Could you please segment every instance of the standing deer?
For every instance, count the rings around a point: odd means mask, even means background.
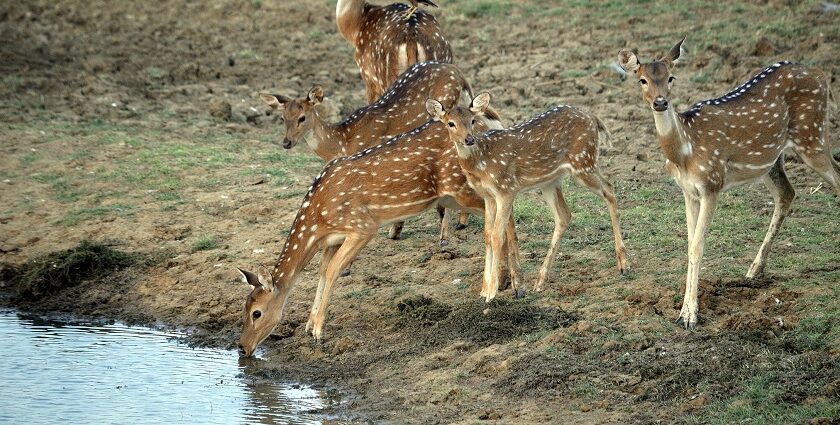
[[[541,268],[535,290],[541,291],[556,253],[557,245],[568,225],[571,215],[562,193],[562,178],[570,173],[575,180],[603,198],[606,202],[612,223],[618,269],[623,274],[626,270],[625,249],[622,238],[616,199],[611,185],[600,173],[597,163],[600,136],[610,136],[600,119],[579,109],[568,106],[558,106],[524,123],[508,129],[490,131],[482,135],[474,135],[473,119],[486,112],[490,104],[490,94],[482,93],[472,100],[469,108],[457,107],[447,110],[435,99],[427,100],[427,110],[434,120],[446,123],[451,141],[457,150],[459,163],[470,184],[485,200],[485,227],[490,229],[490,242],[484,280],[490,283],[486,299],[488,303],[494,296],[497,287],[501,248],[506,239],[505,224],[511,217],[514,199],[518,193],[531,189],[540,189],[553,214],[555,226],[548,252]]]
[[[688,241],[688,266],[685,296],[677,323],[694,330],[698,321],[698,282],[706,235],[710,226],[719,194],[732,187],[761,179],[773,196],[775,207],[768,231],[756,257],[745,276],[750,279],[763,274],[771,245],[790,209],[795,193],[784,171],[784,151],[790,148],[827,181],[840,197],[840,166],[831,158],[827,135],[827,104],[829,92],[826,76],[823,72],[788,62],[775,63],[729,93],[716,99],[699,102],[686,111],[679,113],[669,105],[669,95],[675,79],[672,72],[680,57],[684,37],[663,58],[643,65],[632,51],[622,50],[617,58],[621,67],[638,78],[644,100],[652,112],[658,141],[666,159],[665,168],[684,192]]]
[[[336,8],[337,27],[344,38],[355,47],[354,59],[357,63],[367,90],[368,103],[372,103],[387,90],[403,71],[414,63],[428,61],[451,63],[453,59],[451,47],[443,36],[438,22],[434,16],[421,10],[406,14],[411,9],[407,5],[400,3],[383,6],[372,5],[363,0],[338,0]]]
[[[338,157],[348,156],[386,141],[395,136],[416,128],[429,120],[425,108],[425,100],[431,97],[439,99],[448,108],[459,102],[468,104],[472,98],[472,91],[469,84],[461,72],[454,64],[425,62],[411,65],[376,102],[357,110],[340,123],[332,124],[326,121],[320,107],[325,95],[321,86],[314,86],[305,97],[294,99],[280,95],[262,94],[261,98],[273,109],[281,110],[285,125],[284,148],[289,150],[303,139],[323,160],[330,161]],[[447,246],[449,237],[449,217],[444,211],[438,211],[442,214],[440,245]],[[399,222],[393,225],[389,235],[393,239],[399,238],[403,223]],[[461,226],[466,222],[466,215],[461,215]],[[497,120],[492,127],[501,127]]]
[[[349,157],[332,160],[317,177],[305,196],[277,262],[268,278],[241,269],[244,280],[254,288],[246,300],[240,346],[243,355],[249,356],[280,322],[286,301],[300,273],[318,251],[322,251],[317,291],[306,327],[318,341],[322,338],[325,318],[333,286],[341,270],[351,263],[364,246],[375,236],[380,226],[414,216],[438,204],[465,209],[479,213],[484,210],[484,202],[467,184],[443,124],[430,121],[416,129]],[[519,261],[514,225],[510,219],[507,230],[513,235],[507,246],[507,262],[514,291],[519,287]],[[481,116],[478,125],[486,127],[499,117]]]

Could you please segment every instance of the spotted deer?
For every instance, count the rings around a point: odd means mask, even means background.
[[[321,107],[324,97],[323,87],[315,85],[304,97],[294,99],[282,95],[262,94],[261,99],[274,109],[281,110],[285,128],[285,133],[282,145],[286,149],[291,149],[303,139],[314,152],[328,162],[338,157],[348,156],[385,141],[397,135],[415,129],[429,120],[425,108],[425,100],[431,97],[440,99],[447,108],[459,102],[468,104],[472,97],[472,89],[460,70],[453,64],[424,62],[411,65],[376,102],[357,110],[344,120],[335,124],[329,123],[324,117]],[[448,213],[440,209],[441,229],[440,242],[441,246],[447,245],[450,234]],[[389,237],[398,240],[402,227],[402,222],[393,224]],[[466,216],[463,212],[459,221],[460,227],[466,223]],[[495,121],[492,127],[500,127],[502,123]]]
[[[325,317],[333,286],[341,270],[349,264],[375,235],[379,226],[414,216],[438,204],[483,213],[484,202],[467,184],[443,124],[429,121],[416,129],[351,156],[332,160],[317,177],[305,196],[277,262],[267,278],[241,269],[244,280],[254,287],[246,300],[240,346],[243,355],[249,356],[280,322],[288,296],[301,272],[318,251],[322,251],[319,273],[319,281],[306,329],[318,340],[322,339]],[[509,220],[507,230],[513,236],[507,246],[507,264],[514,291],[519,287],[519,260],[513,221]],[[485,127],[498,117],[481,116],[477,125]]]
[[[368,103],[372,103],[389,88],[401,73],[414,63],[428,61],[451,63],[453,59],[452,50],[449,43],[443,36],[437,18],[421,9],[407,16],[410,9],[407,4],[396,3],[385,6],[372,5],[363,0],[338,0],[336,8],[336,20],[338,29],[342,35],[355,49],[354,58],[359,68],[366,87]]]
[[[571,215],[562,192],[562,179],[569,174],[578,182],[603,198],[606,202],[612,224],[618,268],[622,274],[626,271],[625,249],[621,233],[617,203],[612,186],[601,174],[597,165],[600,137],[609,138],[609,133],[600,119],[577,108],[569,106],[558,106],[524,123],[508,129],[494,130],[481,134],[472,126],[473,116],[484,114],[490,105],[490,94],[483,93],[474,98],[468,108],[459,106],[448,110],[436,99],[427,100],[427,110],[434,120],[446,123],[450,139],[457,151],[458,161],[470,184],[485,201],[485,227],[491,229],[485,265],[485,280],[491,282],[486,299],[488,303],[494,296],[497,285],[501,247],[506,242],[505,223],[511,218],[514,199],[516,195],[529,189],[540,189],[553,214],[555,225],[549,249],[541,268],[535,290],[541,291],[555,255],[558,243],[567,228]]]
[[[827,119],[828,83],[824,72],[788,62],[780,62],[773,64],[730,92],[718,98],[699,102],[686,111],[678,113],[668,100],[675,78],[673,71],[680,58],[684,37],[661,59],[642,64],[634,52],[621,50],[617,58],[621,67],[636,77],[641,89],[643,98],[653,115],[656,136],[665,157],[665,168],[683,191],[686,210],[688,245],[688,263],[685,295],[677,323],[694,330],[698,322],[698,284],[706,234],[712,221],[719,193],[735,186],[761,180],[772,194],[775,206],[768,231],[754,261],[746,274],[746,278],[755,278],[763,273],[771,245],[790,209],[795,193],[784,171],[784,152],[790,148],[799,155],[807,165],[818,173],[840,194],[840,166],[831,158],[827,135]]]

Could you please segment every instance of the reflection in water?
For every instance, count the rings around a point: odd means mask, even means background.
[[[232,351],[191,348],[178,342],[178,334],[120,325],[95,325],[51,321],[40,318],[20,315],[12,311],[0,311],[0,423],[220,423],[268,423],[308,424],[321,422],[315,412],[324,407],[320,392],[301,385],[268,383],[249,377],[247,363],[240,364],[238,355]]]

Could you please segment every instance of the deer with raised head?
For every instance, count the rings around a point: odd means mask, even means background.
[[[380,226],[414,216],[438,204],[479,213],[483,212],[484,202],[467,184],[443,124],[430,121],[416,129],[349,157],[339,158],[330,162],[317,177],[305,196],[277,262],[268,277],[241,270],[243,277],[254,288],[246,300],[240,346],[243,355],[249,356],[280,322],[283,310],[290,292],[301,272],[318,251],[322,251],[317,291],[306,327],[318,341],[322,338],[325,318],[333,286],[341,270],[351,263],[364,246],[375,236]],[[519,262],[515,235],[506,247],[507,263],[513,288],[517,295]],[[480,116],[477,125],[486,127],[497,121],[498,117]],[[511,219],[507,224],[509,233],[516,235]],[[487,283],[482,284],[482,294],[486,291]]]
[[[622,238],[616,199],[611,184],[603,177],[598,168],[599,141],[601,137],[609,138],[609,133],[600,119],[575,107],[558,106],[524,123],[508,129],[494,130],[482,134],[471,125],[475,116],[484,114],[490,106],[490,94],[484,92],[473,99],[468,109],[460,106],[447,110],[436,99],[427,100],[428,113],[436,120],[446,124],[450,139],[457,151],[459,163],[470,184],[485,201],[485,228],[489,228],[490,241],[484,279],[491,282],[486,299],[489,303],[495,294],[501,257],[501,248],[506,241],[505,225],[511,217],[514,199],[518,193],[531,189],[540,189],[553,214],[555,225],[549,249],[541,268],[535,290],[541,291],[556,253],[557,245],[568,225],[571,215],[562,192],[562,179],[569,174],[578,182],[603,198],[606,202],[612,224],[618,268],[622,274],[626,271],[625,249]]]
[[[262,94],[261,98],[272,108],[281,111],[285,129],[282,146],[289,150],[303,139],[314,152],[328,162],[338,157],[348,156],[388,140],[393,137],[416,128],[429,120],[425,108],[425,100],[431,97],[440,99],[443,105],[450,108],[459,102],[468,104],[472,97],[471,87],[459,69],[453,64],[430,62],[412,64],[376,102],[357,110],[344,120],[335,124],[327,122],[321,107],[324,97],[323,87],[315,85],[305,97],[291,98],[282,95]],[[447,246],[450,233],[448,213],[440,210],[441,218],[440,246]],[[402,222],[393,224],[389,237],[398,240],[402,227]],[[466,213],[462,213],[459,222],[459,228],[466,223]]]
[[[412,9],[406,4],[396,3],[385,6],[372,5],[363,0],[338,0],[336,8],[336,20],[338,29],[344,38],[355,47],[354,58],[359,68],[366,87],[368,103],[372,103],[387,90],[403,71],[416,62],[432,61],[451,63],[453,59],[451,46],[443,36],[439,23],[433,15],[421,10]],[[409,10],[415,10],[408,16]]]
[[[666,169],[683,191],[686,210],[688,245],[688,262],[685,295],[677,322],[691,330],[698,324],[698,283],[706,235],[712,220],[719,194],[734,186],[761,180],[771,192],[775,205],[769,228],[757,255],[747,273],[746,278],[755,278],[763,273],[771,245],[790,209],[795,193],[784,171],[784,152],[790,148],[830,184],[840,196],[840,167],[831,157],[827,131],[828,83],[824,72],[788,62],[778,62],[766,68],[734,90],[718,98],[699,102],[686,111],[678,113],[668,100],[675,80],[674,69],[680,58],[684,37],[661,59],[642,64],[635,53],[623,49],[618,56],[620,67],[637,78],[645,103],[652,111],[657,139],[664,154]]]

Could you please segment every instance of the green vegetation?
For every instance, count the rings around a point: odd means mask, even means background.
[[[194,242],[191,247],[192,252],[204,251],[211,250],[215,249],[219,247],[219,243],[216,237],[212,235],[203,235]]]

